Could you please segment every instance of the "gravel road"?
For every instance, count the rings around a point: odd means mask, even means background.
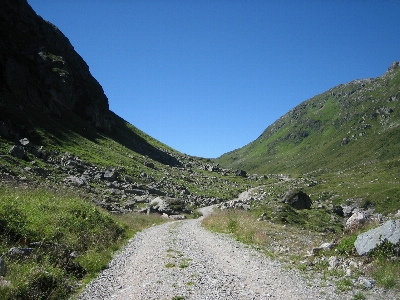
[[[97,299],[111,299],[115,300],[140,299],[284,299],[352,299],[351,295],[336,292],[334,286],[321,286],[317,279],[311,280],[306,280],[295,270],[282,267],[280,263],[269,259],[257,251],[233,240],[225,235],[212,233],[202,228],[200,224],[201,218],[196,220],[175,221],[147,229],[137,234],[123,250],[112,261],[109,268],[103,271],[98,278],[88,285],[83,293],[79,296],[78,300]],[[207,214],[212,210],[206,207],[202,213]]]

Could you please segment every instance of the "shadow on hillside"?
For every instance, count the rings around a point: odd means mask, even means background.
[[[73,147],[76,142],[74,136],[79,135],[94,142],[105,138],[105,136],[119,143],[129,149],[137,153],[166,165],[175,166],[181,166],[180,162],[174,157],[150,144],[142,137],[137,134],[129,127],[127,122],[112,112],[109,112],[114,124],[111,133],[101,132],[97,130],[86,121],[75,114],[59,105],[53,104],[58,110],[58,114],[47,113],[43,111],[43,107],[34,105],[27,99],[16,98],[8,91],[0,89],[0,125],[4,123],[10,133],[7,137],[2,134],[3,137],[17,144],[19,139],[27,138],[35,145],[45,145],[49,144],[61,147],[66,143]],[[43,135],[37,132],[42,131]]]
[[[111,134],[107,134],[107,136],[124,146],[133,151],[154,160],[166,165],[174,166],[178,167],[182,165],[176,158],[165,152],[157,148],[150,144],[143,138],[136,134],[133,130],[126,125],[129,123],[114,113],[110,111],[115,124]]]

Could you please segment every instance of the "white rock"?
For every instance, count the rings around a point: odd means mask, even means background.
[[[346,228],[349,229],[356,228],[360,226],[366,222],[367,220],[367,216],[362,212],[355,212],[346,222]]]
[[[329,264],[329,268],[327,269],[331,270],[335,268],[339,265],[339,261],[337,257],[335,256],[330,256],[332,257],[329,257],[328,262]]]

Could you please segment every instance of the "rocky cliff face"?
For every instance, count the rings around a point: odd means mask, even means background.
[[[103,91],[102,87],[90,73],[88,66],[75,50],[67,38],[52,24],[44,20],[34,12],[25,0],[1,0],[0,5],[0,92],[3,97],[12,98],[14,103],[18,104],[23,103],[40,107],[44,114],[50,115],[61,116],[65,110],[72,112],[86,120],[95,127],[103,131],[110,131],[114,123],[109,110],[108,100]]]

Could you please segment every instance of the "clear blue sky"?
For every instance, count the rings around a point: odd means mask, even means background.
[[[336,0],[273,1],[199,0],[142,0],[27,0],[37,13],[54,24],[68,37],[75,49],[89,65],[91,73],[101,84],[109,100],[110,109],[130,123],[162,142],[186,154],[212,158],[245,145],[254,140],[272,123],[298,104],[341,83],[382,75],[393,61],[400,60],[400,1]]]

